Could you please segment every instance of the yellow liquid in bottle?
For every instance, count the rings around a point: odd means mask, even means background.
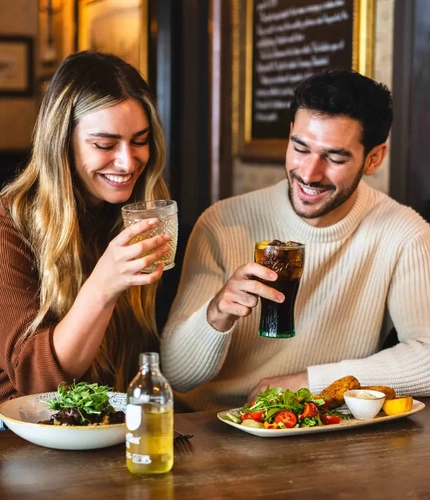
[[[143,404],[139,406],[141,413],[140,425],[135,430],[130,430],[127,424],[126,445],[126,461],[129,471],[136,474],[151,474],[164,473],[170,471],[173,465],[174,450],[173,449],[173,408],[165,406],[160,406],[152,404]],[[135,407],[134,412],[139,411]]]

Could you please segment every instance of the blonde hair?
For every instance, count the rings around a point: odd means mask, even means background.
[[[129,98],[137,100],[146,111],[150,124],[150,159],[136,184],[129,202],[137,200],[167,199],[169,194],[162,176],[165,159],[165,146],[161,122],[148,85],[136,69],[114,55],[85,51],[70,55],[57,71],[43,99],[33,134],[31,159],[22,174],[2,191],[1,196],[14,221],[29,243],[33,251],[40,281],[40,311],[28,329],[27,336],[54,320],[60,321],[70,309],[81,287],[109,242],[122,229],[120,206],[105,202],[100,219],[93,226],[91,235],[83,235],[82,222],[87,209],[80,191],[80,182],[74,171],[71,146],[73,129],[80,118],[91,112],[117,104]],[[100,349],[91,367],[91,375],[94,381],[113,380],[114,389],[124,391],[137,368],[139,352],[158,349],[158,341],[155,317],[155,304],[156,284],[131,288],[120,296]]]

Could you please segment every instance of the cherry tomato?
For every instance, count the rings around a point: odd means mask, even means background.
[[[297,418],[295,414],[291,411],[285,410],[276,414],[274,420],[277,424],[281,423],[287,428],[294,428],[297,423]]]
[[[241,420],[243,421],[249,419],[251,419],[251,414],[249,413],[245,413],[241,414]]]
[[[262,422],[262,419],[263,415],[267,412],[264,410],[258,410],[258,411],[246,413],[243,413],[241,416],[241,420],[243,421],[249,419],[250,419],[254,420],[258,422]]]
[[[267,410],[257,410],[259,411],[251,412],[250,414],[250,418],[258,422],[262,422],[262,417],[265,415],[266,411]]]
[[[312,417],[316,416],[319,412],[318,408],[317,407],[314,403],[310,402],[306,403],[305,404],[304,409],[302,414],[298,416],[300,420],[301,419],[308,417]]]
[[[334,424],[339,424],[341,420],[341,417],[337,415],[329,415],[325,413],[322,413],[321,415],[321,419],[323,423],[323,424],[327,425]]]

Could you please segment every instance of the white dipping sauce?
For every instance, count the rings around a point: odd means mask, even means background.
[[[354,397],[358,399],[371,400],[378,399],[377,397],[370,393],[365,391],[361,392],[360,392],[353,396]]]

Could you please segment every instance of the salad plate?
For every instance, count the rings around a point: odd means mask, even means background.
[[[240,430],[259,437],[272,437],[270,438],[292,436],[303,434],[326,432],[343,430],[378,424],[403,418],[408,417],[417,413],[425,408],[425,404],[417,400],[413,400],[412,408],[409,412],[388,416],[382,411],[373,419],[365,420],[358,420],[353,418],[342,420],[339,424],[335,424],[311,427],[307,427],[286,429],[270,429],[250,427],[235,423],[225,418],[228,413],[239,416],[239,408],[221,411],[217,415],[218,419],[227,424]],[[346,406],[338,409],[339,412],[347,411]]]
[[[125,423],[93,426],[70,426],[41,424],[37,422],[48,420],[55,411],[50,410],[46,402],[59,396],[57,392],[50,392],[20,397],[7,401],[0,406],[0,417],[11,431],[32,443],[51,448],[67,450],[85,450],[101,448],[120,444],[125,442],[126,427]],[[109,401],[116,411],[121,410],[125,412],[126,402],[126,393],[109,392]]]

